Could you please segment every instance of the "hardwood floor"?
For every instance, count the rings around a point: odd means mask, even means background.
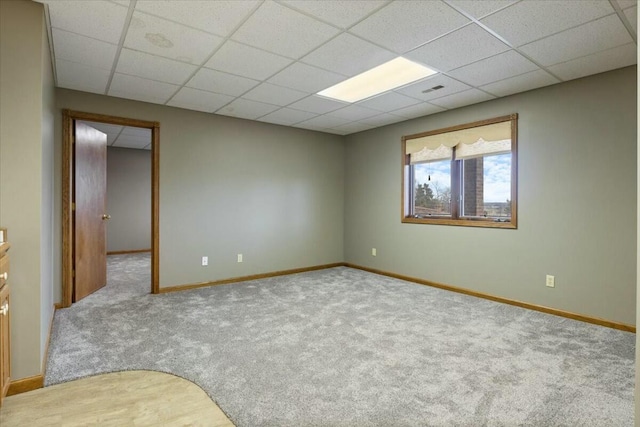
[[[150,371],[127,371],[100,375],[56,385],[6,398],[0,410],[0,423],[1,427],[24,426],[36,427],[43,426],[85,426],[89,425],[112,426],[151,426],[166,425],[224,427],[233,427],[234,425],[202,389],[190,381],[168,374]]]

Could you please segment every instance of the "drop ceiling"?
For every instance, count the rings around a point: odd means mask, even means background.
[[[637,0],[427,0],[417,1],[209,0],[199,1],[113,0],[38,0],[45,4],[56,83],[58,87],[337,134],[344,135],[632,65],[637,63]],[[439,74],[354,104],[348,104],[316,96],[317,92],[401,55],[436,70]]]
[[[104,123],[95,122],[81,121],[81,122],[98,130],[106,134],[107,138],[107,146],[112,147],[121,148],[136,149],[151,150],[152,142],[152,136],[151,129],[117,125]]]

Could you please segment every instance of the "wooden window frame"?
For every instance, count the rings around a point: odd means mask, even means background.
[[[469,123],[406,136],[402,137],[401,150],[402,167],[401,192],[401,222],[412,224],[429,224],[507,229],[517,229],[517,182],[518,158],[517,151],[518,113]],[[408,215],[410,205],[413,201],[413,190],[407,187],[413,181],[410,157],[406,152],[407,140],[451,132],[503,122],[511,122],[511,219],[507,221],[498,221],[494,218],[470,217],[460,217],[460,198],[453,196],[458,194],[460,186],[460,164],[462,160],[451,160],[451,183],[452,189],[451,216],[416,217]]]

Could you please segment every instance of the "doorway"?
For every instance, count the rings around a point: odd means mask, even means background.
[[[76,295],[80,288],[76,281],[82,267],[75,251],[77,234],[83,232],[79,227],[76,215],[79,219],[83,212],[76,212],[76,202],[81,200],[76,192],[87,191],[81,179],[76,179],[75,175],[78,167],[84,161],[88,161],[78,153],[81,135],[76,133],[77,126],[84,126],[88,122],[93,122],[96,128],[114,126],[131,129],[134,133],[150,135],[150,144],[147,148],[151,150],[151,196],[150,223],[151,277],[150,291],[155,294],[159,292],[159,204],[158,200],[159,188],[158,168],[159,160],[159,123],[97,114],[63,110],[62,201],[62,240],[63,244],[62,259],[62,307],[68,307],[77,300]],[[108,219],[108,215],[104,212],[100,220]],[[104,252],[106,256],[106,246]]]

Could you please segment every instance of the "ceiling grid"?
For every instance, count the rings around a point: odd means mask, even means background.
[[[637,63],[637,0],[489,0],[485,1],[459,0],[404,1],[398,0],[215,0],[160,1],[156,0],[37,0],[46,4],[46,18],[56,86],[223,115],[344,135],[484,101],[632,65]],[[353,104],[320,97],[317,92],[399,56],[420,63],[438,72],[434,75]]]

